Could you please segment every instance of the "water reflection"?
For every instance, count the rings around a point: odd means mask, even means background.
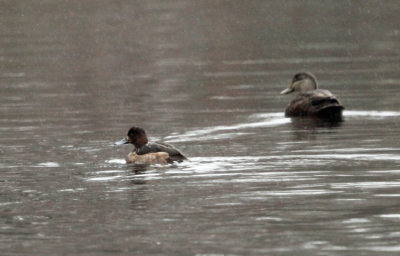
[[[149,167],[149,165],[141,164],[135,164],[130,167],[132,167],[132,171],[136,174],[141,174],[145,172],[146,172],[146,171]]]
[[[298,141],[305,140],[315,140],[319,138],[318,134],[327,133],[335,133],[339,131],[335,130],[343,125],[343,121],[331,120],[327,120],[316,118],[291,118],[292,135],[294,136],[294,140]]]

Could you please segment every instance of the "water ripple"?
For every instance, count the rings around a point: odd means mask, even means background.
[[[347,110],[342,114],[347,117],[363,117],[374,118],[374,119],[378,118],[378,119],[390,117],[399,117],[400,115],[400,111],[367,111],[351,110]]]
[[[231,125],[223,125],[219,126],[207,127],[201,129],[190,131],[180,135],[171,135],[166,137],[165,140],[168,142],[176,142],[195,141],[204,140],[204,136],[200,138],[200,136],[208,134],[217,132],[226,131],[246,129],[262,127],[274,127],[289,123],[290,123],[290,119],[283,117],[283,113],[266,113],[262,114],[258,114],[250,116],[253,118],[263,118],[266,120],[252,122],[235,124]],[[218,139],[235,136],[241,135],[244,133],[232,133],[227,135],[216,137],[214,136],[206,138],[208,139]]]
[[[250,134],[247,132],[240,132],[224,133],[217,135],[214,133],[229,131],[235,131],[254,128],[265,127],[275,127],[291,123],[291,119],[284,117],[283,112],[275,112],[271,113],[257,113],[253,114],[248,117],[248,122],[229,125],[212,126],[190,131],[179,135],[170,135],[163,139],[167,142],[177,142],[200,141],[224,139],[236,136],[245,135]],[[342,114],[348,118],[357,118],[377,120],[387,118],[400,117],[400,111],[379,111],[375,110],[369,111],[347,110]]]

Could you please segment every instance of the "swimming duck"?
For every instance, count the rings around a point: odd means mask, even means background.
[[[318,89],[318,85],[316,77],[312,74],[308,72],[302,72],[296,74],[293,78],[291,85],[279,94],[288,94],[295,91],[300,93],[290,102],[285,111],[285,117],[314,117],[337,121],[342,120],[342,112],[344,108],[340,101],[330,91],[326,90]]]
[[[165,143],[157,142],[148,142],[148,138],[144,129],[137,127],[132,127],[128,132],[127,137],[115,143],[115,145],[132,144],[135,146],[134,151],[129,154],[126,158],[126,163],[135,163],[154,164],[158,163],[162,164],[171,163],[175,161],[180,162],[187,159],[180,151],[171,145]]]

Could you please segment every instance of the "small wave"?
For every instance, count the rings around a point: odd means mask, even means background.
[[[284,118],[282,113],[269,113],[265,114],[257,114],[250,116],[253,118],[263,118],[267,120],[249,122],[230,125],[224,125],[218,126],[206,127],[202,129],[194,130],[187,132],[181,135],[171,135],[166,137],[165,140],[167,142],[176,142],[193,141],[197,141],[204,140],[204,136],[201,135],[207,135],[213,133],[236,130],[248,129],[249,128],[270,127],[274,127],[289,123],[290,123],[290,119]],[[206,139],[226,139],[224,138],[235,136],[247,134],[247,133],[225,133],[218,136],[210,136]]]
[[[84,191],[86,191],[86,188],[77,188],[75,189],[61,189],[56,191],[61,192],[69,192],[74,193]]]
[[[87,181],[88,181],[105,182],[114,180],[119,179],[120,179],[125,176],[121,175],[117,175],[115,176],[108,176],[98,177],[88,178]]]
[[[20,201],[14,201],[12,202],[4,202],[0,203],[0,206],[7,206],[15,204],[21,204],[24,202]]]
[[[60,167],[60,164],[56,162],[43,162],[45,163],[40,163],[36,166],[41,167]]]
[[[92,172],[97,175],[106,174],[122,173],[126,172],[123,170],[107,170],[103,171],[100,171]]]
[[[400,214],[383,214],[379,216],[382,218],[390,218],[394,219],[392,218],[399,219],[400,219]]]
[[[372,251],[377,252],[400,252],[400,246],[373,246],[369,247],[362,247],[358,249],[360,250]]]
[[[351,110],[347,110],[345,111],[344,112],[344,116],[347,117],[367,117],[375,119],[378,119],[390,117],[399,117],[400,115],[400,111],[365,111]]]
[[[374,182],[357,182],[339,183],[335,183],[331,184],[331,187],[335,189],[339,189],[356,188],[368,189],[372,189],[389,188],[400,187],[400,182],[395,181],[391,182],[378,181]]]
[[[190,158],[190,162],[186,162],[182,163],[184,171],[189,171],[193,173],[206,173],[218,171],[225,171],[229,169],[232,170],[239,165],[242,170],[246,169],[246,164],[248,168],[250,164],[253,165],[261,158],[257,157],[245,156],[238,157],[196,157]]]
[[[365,218],[350,218],[352,219],[348,219],[341,222],[345,224],[364,223],[370,223],[370,220],[369,220]]]
[[[384,173],[395,174],[399,174],[400,172],[400,170],[375,170],[371,171],[368,171],[368,173],[379,173],[383,174]]]
[[[106,163],[115,164],[124,164],[127,162],[123,159],[110,159],[105,161]]]
[[[309,196],[316,195],[328,194],[337,193],[343,193],[343,191],[338,191],[320,190],[314,190],[311,189],[307,190],[297,190],[279,191],[267,192],[263,193],[264,195],[275,196],[304,196],[311,195]]]
[[[256,119],[256,118],[260,119],[264,119],[281,118],[285,118],[283,112],[275,112],[273,113],[259,113],[250,115],[249,119]]]
[[[400,197],[400,194],[376,194],[373,196],[378,197]]]

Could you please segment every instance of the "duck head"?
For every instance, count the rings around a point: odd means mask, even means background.
[[[144,129],[137,127],[132,127],[128,132],[127,136],[121,140],[115,143],[115,145],[132,144],[136,147],[134,148],[139,148],[144,145],[147,144],[148,141],[146,133]]]
[[[295,91],[300,92],[312,91],[318,88],[317,81],[316,77],[312,74],[308,72],[300,72],[302,73],[297,73],[293,78],[291,85],[280,93],[281,94],[288,94]]]

